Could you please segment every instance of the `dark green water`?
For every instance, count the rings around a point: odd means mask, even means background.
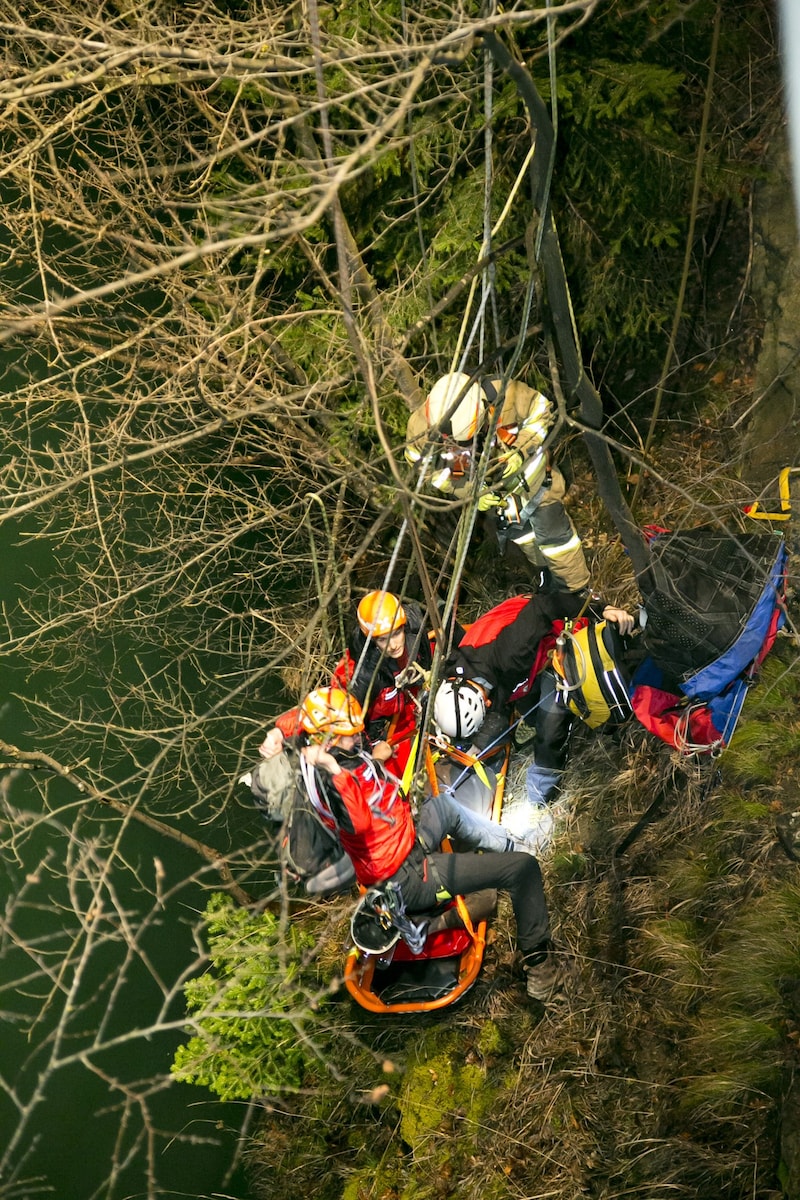
[[[51,779],[48,772],[5,772],[4,808],[0,811],[0,893],[3,915],[0,943],[0,1077],[0,1197],[54,1196],[61,1200],[227,1196],[245,1200],[249,1196],[242,1169],[232,1170],[246,1106],[218,1103],[206,1091],[173,1082],[168,1073],[175,1047],[183,1040],[180,979],[198,964],[197,918],[219,878],[197,855],[176,842],[83,799],[69,782]],[[16,694],[47,700],[48,676],[40,670],[30,682],[24,655],[4,655],[5,698],[0,711],[0,738],[30,750],[38,745],[31,715]],[[51,552],[35,542],[24,547],[6,533],[2,587],[5,604],[12,603],[18,586],[51,570]],[[226,818],[202,827],[184,822],[184,828],[219,848],[244,847],[261,830],[245,799],[228,807]],[[176,807],[199,803],[189,780],[176,781]],[[52,685],[59,683],[59,662],[53,663]],[[72,761],[68,742],[59,757]]]

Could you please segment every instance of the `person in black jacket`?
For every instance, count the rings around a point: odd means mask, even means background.
[[[526,784],[530,804],[541,807],[555,800],[567,761],[574,714],[558,698],[554,673],[548,662],[560,624],[583,615],[596,622],[602,620],[616,624],[621,635],[631,633],[635,619],[624,610],[607,604],[592,593],[547,592],[513,597],[494,607],[472,624],[446,662],[445,680],[461,679],[474,682],[484,690],[492,707],[479,732],[473,736],[473,744],[482,749],[501,742],[509,724],[509,708],[513,703],[536,729],[535,758],[528,768]]]

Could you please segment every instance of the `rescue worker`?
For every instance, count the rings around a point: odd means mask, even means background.
[[[411,751],[421,709],[420,696],[432,664],[432,651],[421,608],[414,602],[401,603],[401,599],[390,591],[370,591],[358,604],[356,629],[351,636],[347,651],[334,670],[333,683],[349,691],[358,701],[364,712],[367,733],[372,742],[388,741],[393,751],[389,769],[402,776]]]
[[[337,831],[341,844],[352,861],[359,884],[366,888],[390,882],[398,887],[406,909],[411,915],[428,912],[447,899],[488,888],[504,890],[510,894],[517,925],[517,939],[527,977],[527,995],[544,1002],[552,998],[559,988],[559,974],[551,947],[549,920],[538,863],[531,854],[518,851],[501,826],[466,810],[445,791],[424,801],[417,826],[398,784],[371,755],[358,748],[364,724],[359,702],[336,687],[314,690],[302,703],[300,721],[311,742],[301,750],[303,776],[315,807]],[[443,852],[438,849],[446,834],[484,854]]]
[[[465,687],[481,691],[492,707],[478,734],[473,734],[473,742],[483,748],[502,737],[508,727],[510,706],[516,704],[532,724],[536,735],[534,760],[529,766],[526,779],[527,799],[534,810],[555,800],[567,761],[574,715],[558,698],[555,677],[548,663],[558,633],[564,622],[584,615],[591,621],[613,622],[622,636],[633,632],[634,618],[623,609],[604,603],[599,597],[570,593],[538,593],[533,596],[512,597],[486,612],[471,625],[447,661],[444,681],[435,698],[434,711],[443,710],[449,696],[460,694]]]
[[[426,470],[426,482],[441,493],[463,499],[473,495],[475,472],[491,420],[499,408],[487,474],[478,499],[479,511],[497,511],[501,538],[514,542],[539,573],[545,568],[545,583],[554,588],[578,592],[588,584],[589,574],[579,536],[562,503],[567,488],[562,473],[550,463],[543,444],[554,417],[551,401],[542,393],[515,379],[505,382],[498,378],[473,379],[460,371],[439,378],[424,403],[411,414],[407,427],[405,456],[409,462]]]
[[[459,803],[477,812],[491,813],[497,781],[497,773],[493,765],[495,753],[485,753],[486,742],[480,739],[480,732],[485,725],[488,702],[486,690],[476,684],[461,686],[461,680],[446,680],[437,688],[433,710],[435,769],[441,787],[456,792]],[[504,753],[505,742],[498,745],[498,753]]]

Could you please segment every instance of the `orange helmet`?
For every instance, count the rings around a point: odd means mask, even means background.
[[[383,637],[391,634],[407,623],[406,615],[400,600],[394,594],[383,591],[374,591],[367,594],[358,605],[357,615],[359,626],[364,633],[373,637]]]
[[[331,686],[317,689],[308,694],[301,706],[299,722],[302,728],[310,734],[326,735],[333,737],[359,734],[364,730],[364,724],[361,706],[357,700],[339,687]]]

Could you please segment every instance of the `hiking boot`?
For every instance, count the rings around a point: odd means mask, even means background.
[[[537,856],[547,849],[551,842],[555,824],[553,815],[549,807],[545,805],[537,805],[530,808],[525,832],[517,837],[515,849]]]
[[[432,918],[428,927],[428,935],[440,932],[444,930],[459,928],[463,930],[464,926],[457,907],[454,905]]]
[[[551,1002],[561,990],[562,982],[561,974],[552,951],[548,950],[542,961],[534,965],[526,965],[525,970],[527,978],[526,983],[527,996],[542,1003]]]

